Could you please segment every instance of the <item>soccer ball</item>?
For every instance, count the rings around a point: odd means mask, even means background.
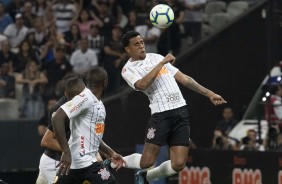
[[[150,20],[153,25],[159,28],[166,28],[170,26],[173,23],[174,19],[174,13],[172,9],[168,5],[164,4],[158,4],[151,9],[150,14]]]

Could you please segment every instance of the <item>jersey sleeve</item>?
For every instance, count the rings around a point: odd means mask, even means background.
[[[92,97],[90,97],[84,93],[82,93],[76,96],[71,100],[67,102],[63,105],[61,107],[67,115],[69,119],[71,119],[75,117],[83,112],[93,104],[91,98]]]
[[[173,64],[168,63],[165,65],[166,67],[173,76],[180,70],[172,65]]]
[[[125,66],[122,70],[122,76],[124,79],[128,84],[130,86],[134,89],[136,90],[135,86],[134,85],[136,82],[142,78],[135,70],[129,67],[127,67]]]

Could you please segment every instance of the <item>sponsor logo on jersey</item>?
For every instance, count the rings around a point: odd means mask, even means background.
[[[156,129],[153,128],[149,128],[148,131],[147,135],[147,139],[151,139],[155,137],[155,133]]]
[[[180,94],[178,93],[168,93],[170,94],[166,93],[165,96],[167,100],[167,102],[174,103],[181,101],[180,100]]]
[[[96,125],[95,130],[96,134],[103,134],[105,129],[105,125],[103,121],[98,121],[100,122],[96,122]]]
[[[169,72],[166,67],[162,67],[162,68],[159,72],[157,77],[160,77],[162,75],[170,73]]]
[[[99,169],[101,170],[97,173],[101,175],[101,179],[104,180],[108,180],[110,176],[110,174],[106,169],[106,168],[102,169]]]
[[[80,148],[79,152],[80,156],[84,156],[85,155],[84,142],[84,136],[81,136],[80,139]]]
[[[70,110],[70,113],[72,113],[78,109],[87,101],[88,101],[88,98],[84,98],[84,99]]]

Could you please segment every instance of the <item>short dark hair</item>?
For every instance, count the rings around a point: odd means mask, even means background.
[[[132,38],[137,37],[135,36],[140,36],[140,33],[136,31],[129,31],[127,32],[123,35],[121,40],[122,44],[122,45],[124,48],[128,46],[130,42],[129,40]]]
[[[71,77],[65,80],[64,86],[65,90],[65,91],[69,96],[73,97],[79,94],[82,91],[79,91],[78,85],[79,85],[83,84],[84,86],[84,83],[81,77],[77,75],[72,77]]]
[[[108,75],[106,71],[103,67],[97,66],[90,68],[84,75],[84,81],[87,87],[92,87],[96,85],[101,85],[105,82],[103,81],[108,81]]]

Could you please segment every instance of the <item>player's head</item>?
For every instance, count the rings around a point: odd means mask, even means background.
[[[129,55],[132,59],[133,61],[136,60],[142,60],[146,58],[146,54],[144,41],[143,40],[138,32],[134,31],[129,31],[125,33],[122,38],[122,46],[123,46],[125,50]]]
[[[93,67],[86,72],[84,76],[84,81],[86,85],[89,89],[106,89],[106,88],[108,84],[108,76],[106,70],[102,67],[96,66],[94,67]]]
[[[66,80],[65,81],[64,87],[65,89],[65,95],[68,100],[70,100],[74,97],[79,94],[85,89],[85,85],[81,77],[77,75],[72,77],[71,77]]]

